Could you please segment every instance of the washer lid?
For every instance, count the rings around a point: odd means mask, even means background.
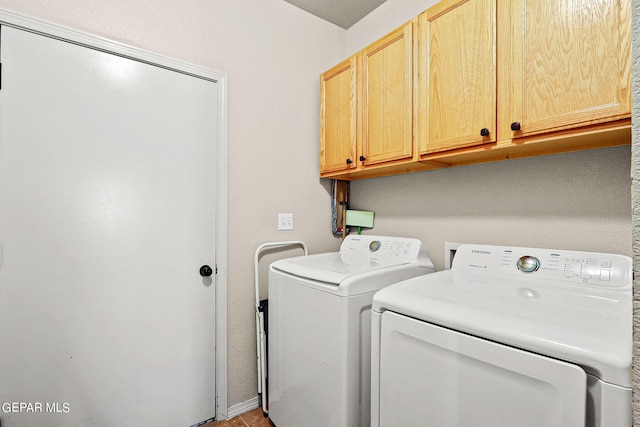
[[[631,387],[632,331],[632,298],[630,289],[587,288],[569,283],[508,277],[499,274],[450,270],[410,279],[383,289],[374,296],[372,310],[379,312],[388,310],[473,335],[577,364],[604,381],[626,387]]]
[[[394,266],[406,265],[411,261],[404,259],[374,258],[366,255],[358,255],[335,252],[290,258],[274,262],[271,266],[276,270],[282,271],[297,276],[312,280],[336,285],[340,285],[343,281],[349,277]]]

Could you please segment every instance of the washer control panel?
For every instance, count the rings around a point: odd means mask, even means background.
[[[463,245],[458,248],[451,269],[500,273],[523,277],[529,277],[541,280],[550,280],[568,282],[585,285],[592,285],[610,288],[625,288],[631,286],[632,280],[632,263],[630,257],[614,254],[596,253],[516,247],[508,247],[484,245]]]
[[[370,256],[374,258],[378,257],[414,260],[418,259],[419,255],[423,250],[421,241],[417,239],[396,237],[365,235],[348,235],[343,242],[341,246],[340,252],[344,254]]]

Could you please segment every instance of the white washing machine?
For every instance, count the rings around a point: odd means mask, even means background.
[[[339,252],[313,255],[282,260],[272,263],[269,272],[268,369],[268,411],[270,420],[278,427],[353,427],[370,425],[371,305],[373,294],[384,287],[403,280],[433,272],[433,265],[424,246],[417,239],[364,235],[346,236]]]
[[[372,302],[372,427],[416,425],[447,427],[631,427],[632,295],[632,261],[626,256],[607,254],[479,245],[463,245],[457,251],[451,269],[399,283],[378,292]]]

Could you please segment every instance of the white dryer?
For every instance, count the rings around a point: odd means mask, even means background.
[[[278,427],[368,427],[370,423],[370,380],[371,302],[375,292],[393,283],[433,272],[433,265],[424,246],[417,239],[363,235],[347,236],[338,252],[292,258],[271,263],[269,274],[268,367],[268,411],[270,420]]]
[[[632,263],[630,258],[620,255],[484,245],[463,245],[457,250],[451,270],[409,280],[381,290],[374,298],[372,312],[372,427],[418,425],[445,427],[631,427],[632,295]]]

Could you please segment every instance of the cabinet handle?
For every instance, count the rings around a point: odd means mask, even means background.
[[[366,159],[366,157],[362,155],[359,157],[360,162],[361,161],[365,161]]]
[[[511,123],[511,130],[513,131],[517,131],[521,130],[521,126],[520,122],[515,122]]]
[[[350,159],[346,159],[346,164],[348,165],[353,163],[354,162]]]
[[[490,130],[487,128],[483,128],[482,130],[481,128],[480,135],[483,137],[489,136],[490,134]]]

